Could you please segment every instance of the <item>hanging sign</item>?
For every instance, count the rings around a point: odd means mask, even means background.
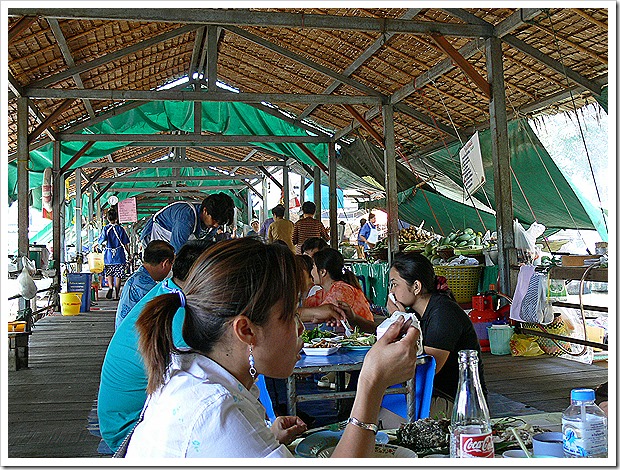
[[[133,222],[137,222],[137,213],[136,198],[132,197],[121,201],[117,204],[119,221],[120,223]]]
[[[475,193],[485,182],[485,178],[481,152],[478,132],[476,132],[468,142],[463,147],[459,152],[462,174],[463,183],[469,194]]]

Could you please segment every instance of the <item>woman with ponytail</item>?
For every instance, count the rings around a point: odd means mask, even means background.
[[[356,316],[374,323],[373,315],[370,309],[370,305],[363,292],[356,276],[349,270],[344,268],[344,258],[340,252],[332,248],[325,248],[316,252],[313,257],[314,265],[312,272],[313,282],[323,288],[305,300],[304,307],[314,307],[326,304],[332,304],[337,306],[344,302],[351,308],[353,315],[349,320],[351,324],[357,324]]]
[[[432,265],[427,258],[419,254],[401,252],[396,255],[390,269],[389,276],[390,297],[388,305],[388,312],[412,310],[420,321],[424,351],[436,358],[436,373],[434,381],[433,402],[431,409],[431,417],[445,411],[446,417],[450,416],[457,388],[459,375],[458,362],[458,351],[465,349],[477,350],[479,355],[479,374],[485,395],[486,389],[478,339],[471,320],[455,300],[447,285],[446,279],[440,276],[436,276]]]
[[[244,457],[292,457],[286,445],[307,428],[298,417],[279,416],[269,429],[265,422],[265,411],[258,399],[259,392],[255,382],[258,373],[275,378],[288,378],[300,356],[303,326],[297,312],[302,280],[294,257],[289,248],[275,244],[267,245],[254,238],[241,238],[221,242],[204,252],[194,263],[182,288],[158,296],[146,304],[136,324],[140,337],[139,346],[148,376],[148,400],[141,419],[130,436],[126,458],[194,457],[199,458]],[[407,380],[415,373],[416,342],[420,332],[401,320],[374,345],[365,358],[351,419],[333,455],[343,457],[366,457],[374,454],[375,430],[382,396],[387,386]],[[182,336],[189,349],[180,351],[174,345],[172,327],[174,314],[180,306],[185,308]]]

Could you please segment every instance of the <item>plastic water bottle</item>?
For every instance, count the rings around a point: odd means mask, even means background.
[[[494,457],[494,446],[492,436],[491,422],[488,408],[481,386],[478,369],[478,354],[476,350],[462,350],[458,352],[459,360],[459,382],[450,425],[450,458]]]
[[[593,389],[582,388],[571,390],[571,404],[562,414],[563,449],[565,457],[578,458],[582,457],[599,458],[606,458],[608,454],[608,445],[607,438],[608,434],[607,419],[603,410],[595,404],[595,393]]]

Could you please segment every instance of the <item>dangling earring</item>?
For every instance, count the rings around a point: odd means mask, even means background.
[[[250,350],[248,359],[249,361],[250,366],[249,370],[250,374],[254,380],[256,378],[257,372],[255,368],[255,360],[253,354],[253,348],[251,344],[250,346]]]

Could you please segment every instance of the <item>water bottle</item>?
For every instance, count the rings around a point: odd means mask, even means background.
[[[571,390],[571,404],[562,414],[563,449],[565,457],[576,458],[582,457],[597,458],[606,458],[608,454],[607,431],[607,419],[604,412],[595,403],[595,393],[593,389],[582,388]]]
[[[478,369],[478,352],[474,350],[462,350],[458,352],[459,368],[459,379],[457,392],[450,425],[450,458],[494,457],[494,448],[489,410],[481,386]]]

